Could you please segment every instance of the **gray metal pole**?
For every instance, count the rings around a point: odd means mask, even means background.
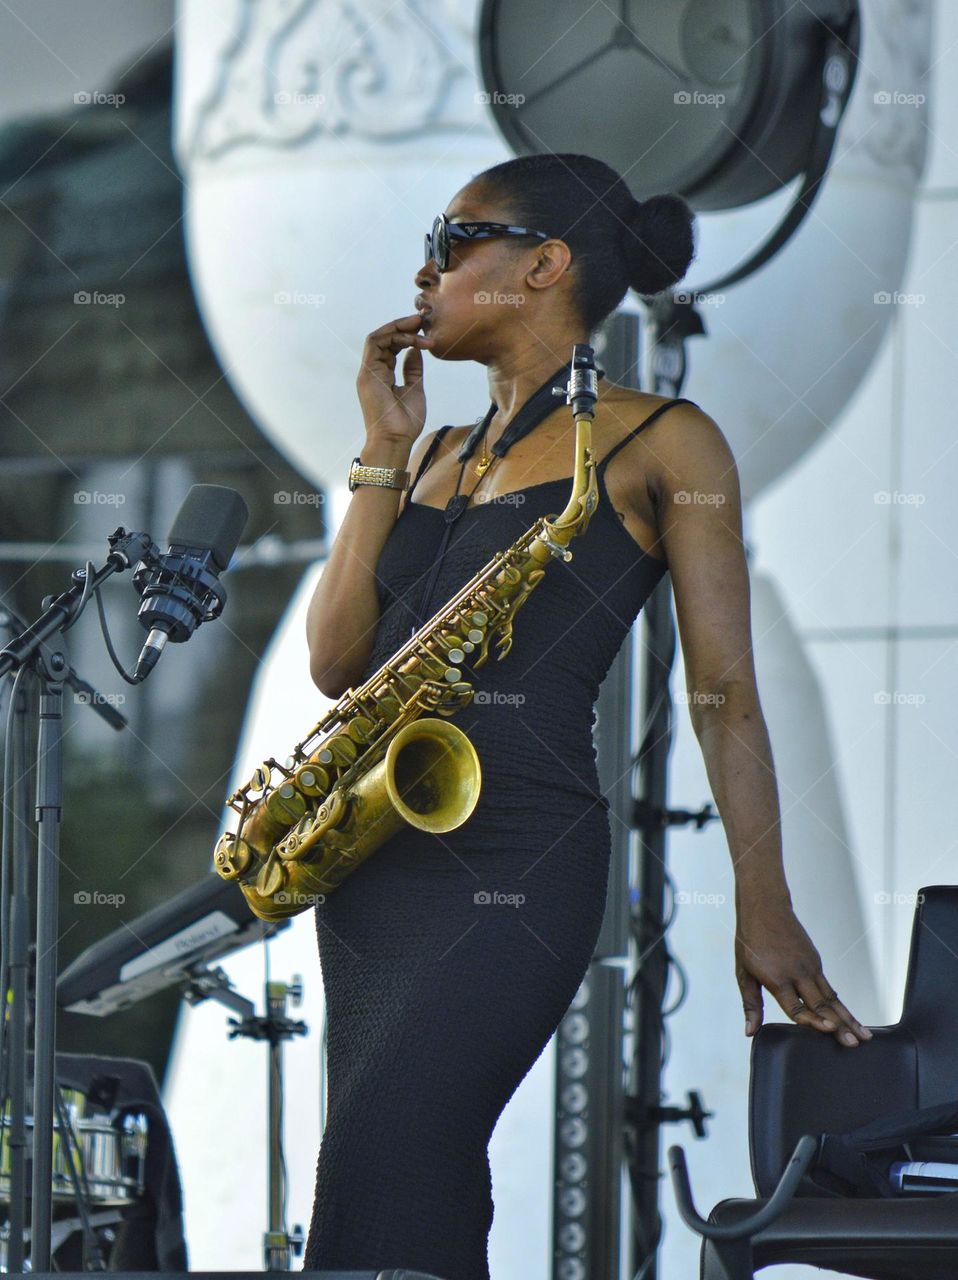
[[[37,757],[37,802],[36,813],[38,832],[36,1003],[34,1067],[33,1146],[31,1244],[31,1271],[48,1272],[51,1268],[53,1110],[55,1079],[56,993],[59,898],[59,844],[62,796],[62,709],[63,679],[68,669],[61,636],[57,638],[58,648],[51,653],[44,644],[42,661],[48,657],[49,677],[41,694]],[[43,601],[46,609],[54,597]]]

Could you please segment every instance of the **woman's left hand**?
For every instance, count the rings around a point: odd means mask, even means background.
[[[871,1031],[857,1020],[839,999],[824,974],[820,955],[793,910],[790,900],[739,902],[736,911],[735,968],[746,1017],[746,1035],[753,1035],[762,1024],[763,1014],[762,986],[766,987],[793,1021],[836,1036],[838,1042],[851,1048],[872,1037]]]

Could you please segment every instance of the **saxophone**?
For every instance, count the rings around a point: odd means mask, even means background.
[[[295,747],[285,766],[270,757],[230,798],[227,806],[240,815],[237,830],[221,834],[214,851],[214,868],[223,879],[237,881],[253,914],[267,922],[287,918],[308,909],[332,890],[405,823],[425,832],[444,833],[461,826],[474,810],[481,788],[481,765],[469,737],[447,719],[472,701],[474,689],[461,670],[468,654],[471,669],[481,668],[495,639],[500,662],[511,649],[513,619],[554,558],[572,559],[567,543],[586,529],[599,500],[590,432],[597,397],[594,352],[588,344],[575,344],[566,397],[577,424],[572,492],[562,513],[539,518],[513,545],[493,558],[358,689],[350,688]]]

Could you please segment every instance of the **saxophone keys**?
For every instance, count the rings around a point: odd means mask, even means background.
[[[444,678],[447,683],[451,684],[459,681],[462,673],[460,669],[455,667],[448,667],[444,672]]]
[[[345,729],[350,739],[360,744],[365,744],[371,736],[375,727],[373,722],[369,717],[357,715],[351,719]]]
[[[259,792],[264,791],[267,787],[269,783],[270,771],[266,765],[260,765],[254,771],[246,788],[248,790]]]
[[[352,764],[357,755],[357,746],[349,737],[339,734],[326,746],[315,754],[316,761],[324,765],[348,766]]]
[[[286,877],[284,869],[275,856],[271,855],[261,868],[256,880],[255,885],[257,892],[264,897],[271,897],[282,889]]]
[[[469,631],[468,634],[468,642],[474,647],[481,644],[484,638],[484,632],[477,628]]]
[[[245,841],[237,840],[235,833],[227,831],[218,839],[214,854],[214,865],[218,874],[227,879],[235,879],[247,870],[253,857]]]
[[[377,695],[377,711],[382,719],[391,720],[399,713],[402,704],[399,698],[392,692],[385,692]]]
[[[277,821],[285,823],[293,823],[305,814],[307,806],[306,798],[300,793],[292,783],[286,782],[270,795],[265,801],[266,809],[270,817]]]
[[[318,767],[310,762],[300,766],[294,774],[292,780],[297,788],[303,793],[309,796],[315,796],[324,794],[329,790],[330,782],[330,776],[327,770]]]
[[[348,796],[338,787],[330,795],[326,802],[317,809],[313,822],[310,829],[310,834],[314,840],[320,838],[331,828],[337,825],[343,817],[347,808]]]

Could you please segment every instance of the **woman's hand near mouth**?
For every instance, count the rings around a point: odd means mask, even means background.
[[[423,383],[423,350],[434,340],[416,331],[423,325],[423,318],[418,313],[397,319],[371,332],[366,338],[360,370],[357,379],[357,390],[369,440],[386,440],[411,446],[422,431],[426,416],[426,404]],[[403,385],[397,386],[395,379],[396,360],[400,350],[406,348],[402,366]]]

